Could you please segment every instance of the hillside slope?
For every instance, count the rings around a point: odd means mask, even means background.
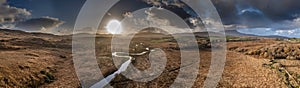
[[[72,47],[71,45],[72,41],[71,36],[60,36],[48,34],[36,33],[28,33],[20,31],[9,30],[1,29],[0,34],[0,87],[31,87],[52,88],[56,87],[63,88],[76,88],[80,87],[79,81],[76,76],[72,59]],[[259,38],[256,40],[251,40],[243,41],[227,42],[228,51],[227,54],[227,59],[222,78],[219,83],[218,87],[227,87],[231,88],[234,87],[238,88],[243,87],[280,87],[284,88],[288,86],[285,83],[290,81],[287,80],[278,73],[277,69],[271,69],[265,66],[270,63],[268,58],[261,58],[251,55],[244,54],[236,50],[229,49],[233,47],[237,49],[253,49],[266,46],[277,43],[288,43],[290,42],[278,41],[274,39]],[[164,72],[157,78],[149,82],[136,82],[126,78],[126,77],[119,75],[109,83],[114,87],[126,88],[137,87],[168,87],[173,83],[178,74],[180,66],[180,49],[172,37],[165,35],[154,34],[150,35],[147,35],[143,34],[137,34],[132,40],[130,47],[130,52],[138,53],[146,50],[146,48],[160,48],[166,53],[166,57],[168,61]],[[107,76],[117,70],[112,60],[110,43],[111,36],[105,35],[98,35],[96,39],[96,52],[99,65],[103,74]],[[200,48],[200,54],[201,60],[199,64],[200,68],[197,79],[193,87],[196,88],[202,87],[208,73],[211,61],[211,50],[210,50],[207,38],[200,37],[197,38]],[[136,59],[131,63],[139,69],[145,70],[151,66],[148,59],[149,52],[148,54],[133,57]],[[299,74],[299,60],[277,60],[277,62],[281,62],[283,66],[287,66],[287,71]],[[197,52],[189,51],[191,54]],[[190,72],[186,72],[188,76]]]
[[[71,50],[71,41],[68,37],[62,36],[57,36],[49,34],[33,33],[28,33],[20,31],[0,29],[0,34],[0,87],[35,87],[46,86],[50,84],[48,83],[55,83],[59,82],[61,87],[78,87],[79,85],[75,75],[74,70],[72,63]]]

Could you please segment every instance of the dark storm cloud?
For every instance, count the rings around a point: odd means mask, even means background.
[[[16,27],[23,30],[30,31],[35,31],[48,32],[52,32],[52,30],[50,30],[59,26],[65,22],[58,20],[60,19],[49,17],[43,17],[41,18],[35,18],[31,19],[21,22],[17,23]]]
[[[298,18],[298,17],[300,13],[300,4],[299,6],[300,0],[212,0],[215,6],[219,13],[224,24],[241,24],[259,26],[258,24],[264,25],[271,23],[274,21],[292,20]],[[158,6],[162,7],[173,6],[180,8],[181,8],[192,17],[197,17],[197,15],[190,7],[185,4],[180,1],[182,0],[142,0],[145,2],[154,6]]]
[[[6,1],[4,0],[0,0],[0,23],[4,23],[11,22],[21,21],[27,18],[31,15],[31,13],[25,9],[18,8],[9,6],[10,5],[5,5]]]
[[[142,0],[148,4],[158,7],[162,7],[174,12],[175,13],[187,21],[185,22],[190,25],[191,28],[196,28],[194,27],[202,26],[201,21],[197,14],[187,5],[180,0]]]
[[[242,18],[239,13],[244,13],[241,11],[247,11],[248,8],[248,10],[247,14],[256,17],[255,15],[260,15],[256,13],[260,13],[262,14],[267,18],[273,21],[291,20],[296,18],[300,11],[300,5],[298,5],[300,2],[299,0],[212,0],[217,9],[221,16],[226,22],[230,23],[230,19],[232,22],[232,19],[238,19]],[[259,18],[250,18],[253,19],[261,19]]]
[[[180,0],[142,0],[148,4],[155,6],[164,7],[166,8],[174,6],[172,7],[175,7],[180,8],[186,12],[188,14],[193,17],[197,17],[197,14],[189,7]],[[174,10],[175,8],[170,9],[172,10],[172,9]]]

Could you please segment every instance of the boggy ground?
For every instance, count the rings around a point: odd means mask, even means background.
[[[19,31],[4,30],[0,30],[0,87],[31,87],[54,88],[52,87],[69,88],[80,87],[73,65],[72,56],[71,36],[60,36],[37,33],[27,33]],[[222,77],[217,87],[223,88],[224,87],[233,87],[237,88],[242,87],[266,87],[273,88],[278,87],[282,88],[289,87],[295,87],[299,86],[300,62],[296,57],[291,59],[284,58],[278,59],[272,59],[271,53],[266,59],[263,54],[249,54],[249,53],[265,47],[270,47],[277,44],[286,44],[289,46],[297,46],[297,42],[285,40],[281,40],[269,38],[251,37],[228,37],[227,40],[235,40],[233,41],[228,41],[227,44],[228,50],[226,63]],[[130,52],[134,53],[144,51],[148,49],[158,48],[162,49],[165,53],[168,60],[164,71],[159,77],[149,82],[135,82],[121,75],[119,75],[109,84],[114,87],[142,87],[169,87],[174,81],[178,74],[180,67],[180,50],[176,42],[172,37],[159,34],[144,34],[142,33],[135,36],[131,42],[130,48]],[[96,39],[96,53],[99,66],[104,76],[107,76],[117,70],[113,63],[111,53],[110,43],[111,35],[98,35]],[[197,38],[200,48],[200,63],[196,63],[200,66],[196,81],[190,83],[194,84],[193,88],[198,88],[204,86],[204,80],[207,79],[208,68],[210,67],[211,59],[211,51],[209,42],[205,36],[198,36]],[[132,63],[137,69],[144,70],[150,67],[150,64],[147,58],[149,58],[147,54],[140,56],[135,56]],[[191,72],[187,71],[187,75]],[[192,51],[189,53],[196,53]]]
[[[0,87],[7,87],[5,88],[14,87],[59,87],[58,84],[61,87],[78,87],[79,83],[74,72],[72,61],[71,50],[70,37],[62,36],[56,36],[48,34],[34,33],[28,33],[20,31],[16,31],[0,29],[0,34]],[[52,86],[53,83],[56,86]]]

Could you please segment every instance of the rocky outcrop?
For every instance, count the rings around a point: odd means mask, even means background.
[[[275,44],[275,45],[264,47],[262,47],[258,49],[247,49],[235,47],[230,48],[230,50],[243,53],[247,55],[255,55],[263,58],[272,59],[287,59],[296,60],[300,60],[300,46],[293,44]]]

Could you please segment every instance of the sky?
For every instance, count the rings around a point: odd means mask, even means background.
[[[60,20],[65,22],[64,25],[64,27],[72,28],[73,25],[76,19],[76,17],[85,1],[85,0],[46,0],[8,0],[7,3],[8,5],[20,8],[26,9],[31,12],[32,15],[30,16],[33,18],[38,18],[47,16],[50,17],[57,18]]]
[[[0,5],[1,10],[0,13],[0,27],[2,24],[2,28],[11,28],[19,29],[29,31],[39,31],[61,33],[68,32],[72,31],[77,15],[85,1],[86,0],[0,0],[3,4]],[[300,13],[300,9],[299,0],[211,0],[214,4],[221,18],[224,25],[232,29],[236,29],[240,27],[249,28],[271,28],[275,31],[280,29],[281,30],[285,29],[292,30],[298,28],[298,24]],[[178,0],[122,0],[114,6],[108,13],[100,26],[100,29],[104,27],[109,20],[114,19],[121,20],[124,18],[124,14],[133,12],[136,10],[147,7],[161,7],[171,11],[175,13],[183,19],[187,21],[186,23],[188,24],[193,28],[197,28],[197,26],[201,26],[201,20],[194,12],[190,7]]]

